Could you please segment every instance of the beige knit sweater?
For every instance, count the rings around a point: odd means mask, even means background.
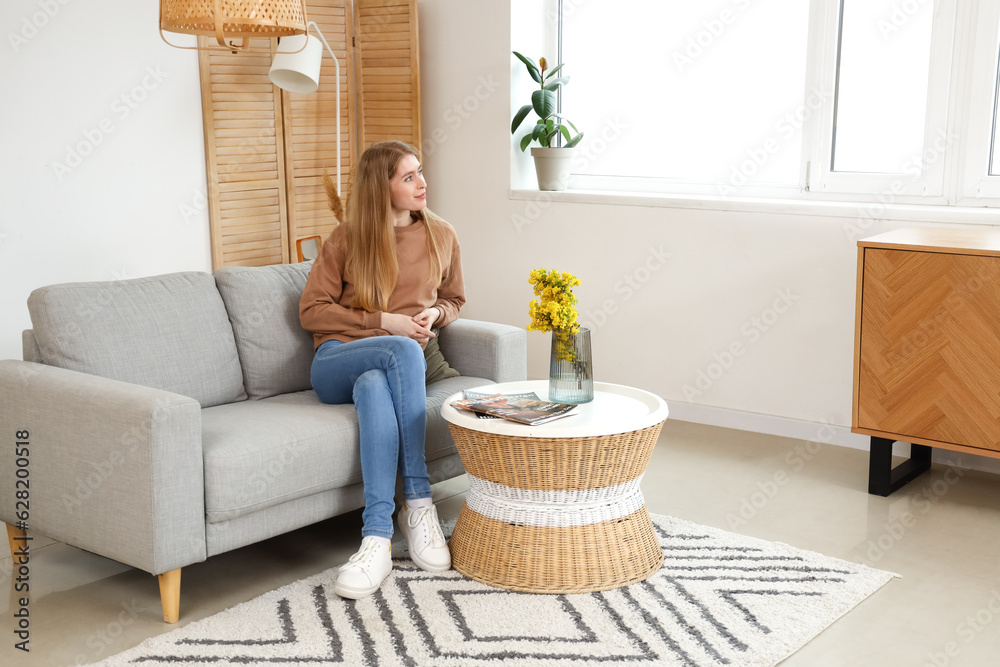
[[[325,241],[312,269],[300,300],[300,320],[303,327],[313,333],[315,348],[329,340],[350,341],[372,336],[389,335],[381,326],[382,311],[369,312],[352,307],[355,294],[353,282],[345,267],[346,258],[342,228],[338,226]],[[396,287],[389,300],[387,312],[413,316],[430,307],[437,307],[442,314],[432,325],[438,329],[455,320],[461,307],[466,301],[459,243],[454,228],[445,222],[438,240],[444,279],[436,289],[426,279],[428,268],[425,224],[420,220],[405,227],[395,227],[399,273]]]

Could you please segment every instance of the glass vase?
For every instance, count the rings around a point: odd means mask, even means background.
[[[550,362],[549,392],[548,397],[550,401],[562,403],[579,404],[590,402],[594,397],[592,359],[590,329],[581,327],[576,334],[556,330],[552,332],[552,342]]]

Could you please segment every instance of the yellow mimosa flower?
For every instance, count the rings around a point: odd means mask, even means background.
[[[557,336],[557,343],[563,351],[562,356],[572,361],[572,353],[569,336],[579,331],[578,312],[575,306],[577,300],[572,291],[573,287],[580,285],[580,280],[571,273],[542,268],[529,271],[529,282],[533,287],[533,293],[540,298],[529,303],[529,315],[531,320],[526,330],[543,332],[554,331]]]

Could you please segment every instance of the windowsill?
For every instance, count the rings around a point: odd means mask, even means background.
[[[958,206],[902,204],[881,204],[877,202],[837,201],[824,201],[797,199],[724,197],[709,195],[673,195],[669,194],[586,190],[573,189],[561,191],[509,190],[509,198],[513,200],[559,202],[623,206],[634,206],[730,212],[746,212],[801,216],[806,215],[855,219],[860,224],[885,221],[994,225],[1000,224],[1000,212],[997,208]]]

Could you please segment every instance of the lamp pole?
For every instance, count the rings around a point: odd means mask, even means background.
[[[337,171],[337,186],[338,196],[342,196],[341,177],[341,109],[340,86],[340,69],[339,60],[332,50],[322,32],[314,21],[310,21],[307,25],[307,32],[309,27],[314,28],[318,37],[335,63],[336,85],[336,149]]]

